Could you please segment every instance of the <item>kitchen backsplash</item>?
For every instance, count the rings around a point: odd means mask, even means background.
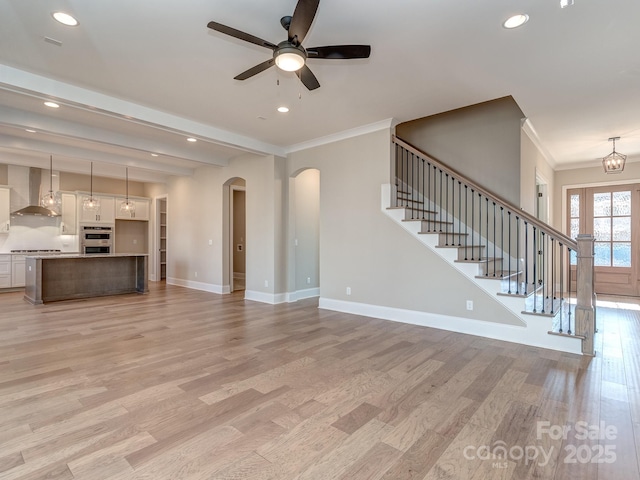
[[[44,217],[28,217],[11,217],[10,233],[0,235],[0,253],[8,253],[12,250],[24,250],[35,249],[44,250],[48,249],[55,250],[59,249],[64,252],[79,252],[78,239],[76,235],[60,235],[60,222],[59,218]]]

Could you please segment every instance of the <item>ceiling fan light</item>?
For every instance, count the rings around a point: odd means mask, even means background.
[[[512,29],[517,28],[525,24],[529,20],[529,16],[526,14],[518,14],[510,17],[503,22],[503,27],[507,29]]]
[[[281,49],[277,54],[275,58],[275,62],[278,67],[282,70],[291,72],[296,71],[302,68],[305,63],[305,59],[299,50],[292,48],[290,49]]]
[[[60,23],[63,24],[67,26],[77,26],[79,23],[77,19],[76,19],[72,16],[66,13],[62,12],[55,12],[53,13],[52,14],[53,18]]]

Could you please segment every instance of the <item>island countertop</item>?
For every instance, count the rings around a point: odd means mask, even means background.
[[[92,254],[70,253],[57,253],[55,254],[22,254],[26,258],[45,259],[50,260],[48,259],[56,260],[54,259],[85,258],[103,258],[126,257],[148,257],[148,254],[129,253],[99,254]]]
[[[33,304],[64,300],[130,293],[148,293],[148,254],[60,254],[58,255],[29,255],[25,257],[25,300]]]

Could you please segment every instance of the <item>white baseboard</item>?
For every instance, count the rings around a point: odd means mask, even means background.
[[[257,291],[245,290],[245,300],[250,300],[259,302],[263,303],[274,304],[287,303],[287,294],[283,293],[277,294],[266,293]]]
[[[246,278],[246,274],[245,273],[235,272],[233,274],[233,278],[239,280],[243,280]]]
[[[170,285],[174,285],[179,286],[220,294],[226,294],[230,293],[230,287],[212,284],[181,279],[170,277],[166,277],[166,283]]]
[[[290,303],[309,298],[320,297],[320,290],[317,286],[316,288],[305,289],[287,293],[287,302]]]
[[[483,337],[577,354],[581,354],[581,341],[577,338],[547,334],[548,327],[544,329],[546,317],[541,319],[533,317],[527,326],[517,326],[424,312],[331,299],[321,297],[319,301],[319,308],[353,314],[416,325]]]

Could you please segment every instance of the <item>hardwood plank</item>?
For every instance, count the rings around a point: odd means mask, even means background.
[[[416,479],[601,479],[638,477],[640,421],[640,312],[598,308],[599,331],[595,339],[598,356],[587,358],[428,328],[319,310],[313,298],[292,304],[268,305],[245,301],[240,294],[218,295],[154,283],[149,294],[47,304],[34,309],[15,294],[0,294],[0,310],[10,313],[0,318],[0,477],[4,479],[196,480],[215,479],[271,480],[291,478]],[[603,441],[555,438],[537,431],[539,422],[576,429],[580,422],[595,425],[602,420],[617,427],[616,462],[608,464],[566,463],[569,445],[599,448]],[[554,450],[546,464],[515,459],[466,459],[465,447],[490,446],[499,440],[513,447],[533,447]]]

